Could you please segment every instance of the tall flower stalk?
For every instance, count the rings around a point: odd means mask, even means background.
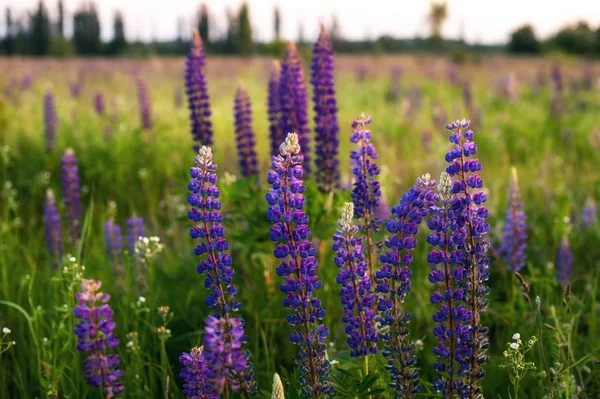
[[[256,151],[256,145],[255,136],[252,125],[252,114],[250,98],[244,86],[240,85],[236,92],[234,104],[234,108],[235,130],[239,164],[243,176],[250,176],[258,174],[258,163]]]
[[[487,254],[489,243],[486,237],[490,226],[485,222],[489,212],[483,205],[487,199],[486,195],[480,190],[483,186],[483,181],[476,173],[482,166],[478,159],[471,157],[477,153],[477,146],[474,141],[474,132],[468,129],[470,125],[470,120],[462,120],[449,124],[445,127],[451,132],[449,141],[455,146],[446,155],[445,159],[450,164],[445,171],[454,179],[452,190],[454,197],[452,211],[459,215],[458,223],[465,226],[465,235],[463,243],[459,245],[459,250],[463,253],[466,278],[462,286],[466,292],[469,308],[472,314],[471,331],[472,344],[469,359],[468,381],[469,387],[469,398],[475,399],[481,395],[481,389],[478,382],[485,376],[484,366],[488,359],[485,353],[489,345],[487,334],[487,328],[481,324],[481,316],[487,307],[489,301],[485,298],[489,293],[489,287],[485,284],[489,277],[489,270],[490,260]]]
[[[137,82],[138,94],[138,102],[140,115],[141,125],[144,130],[151,130],[153,125],[151,109],[150,96],[146,80],[142,78],[138,78]]]
[[[381,332],[380,336],[384,343],[383,354],[388,360],[387,368],[390,372],[390,385],[396,398],[411,398],[422,389],[418,381],[418,373],[414,351],[415,345],[407,339],[409,333],[408,326],[411,320],[412,315],[401,307],[410,290],[412,272],[409,266],[413,259],[412,253],[417,244],[415,237],[418,231],[418,226],[428,213],[428,208],[433,205],[433,193],[430,188],[435,185],[435,181],[429,179],[429,174],[417,179],[416,183],[402,198],[399,204],[391,209],[391,218],[384,223],[389,234],[385,242],[386,251],[380,257],[382,265],[376,276],[378,281],[377,290],[380,294],[378,308],[380,315]]]
[[[284,134],[294,131],[297,135],[304,159],[304,170],[307,175],[311,172],[310,158],[309,135],[307,94],[303,71],[298,51],[295,44],[290,42],[281,65],[279,80],[280,131]]]
[[[365,359],[365,371],[368,375],[368,354],[376,354],[378,337],[376,329],[377,316],[374,310],[375,298],[371,280],[368,274],[368,266],[364,256],[364,252],[361,238],[356,237],[359,230],[353,223],[354,203],[346,203],[338,223],[338,227],[334,236],[332,249],[336,252],[335,263],[340,270],[336,280],[341,285],[340,294],[342,303],[344,307],[344,315],[342,319],[346,325],[347,340],[351,356]]]
[[[93,104],[94,102],[94,107],[96,114],[100,116],[104,115],[105,111],[105,105],[104,98],[102,93],[98,91],[94,95]]]
[[[279,150],[279,145],[285,140],[285,135],[281,125],[281,113],[279,97],[280,83],[280,76],[281,66],[278,61],[274,61],[270,73],[268,85],[268,91],[267,102],[270,138],[270,154],[273,155],[278,154]]]
[[[195,347],[188,353],[183,353],[179,358],[180,363],[183,367],[179,375],[184,382],[183,387],[182,394],[191,399],[219,399],[220,395],[211,391],[210,386],[205,378],[208,372],[208,365],[203,354],[203,346],[199,347]]]
[[[308,217],[304,211],[305,199],[303,195],[306,188],[303,184],[303,160],[298,135],[294,133],[289,133],[281,145],[279,154],[272,157],[272,169],[268,175],[268,182],[272,187],[266,196],[269,206],[267,218],[273,225],[270,231],[271,240],[278,243],[274,253],[275,257],[281,260],[276,273],[286,281],[280,287],[285,296],[282,304],[291,310],[287,317],[287,322],[295,329],[290,335],[290,340],[299,347],[299,352],[294,356],[300,371],[300,381],[303,396],[311,398],[327,398],[334,390],[328,379],[330,364],[326,357],[326,341],[329,331],[323,324],[316,324],[323,319],[325,312],[319,299],[314,296],[314,291],[322,286],[322,282],[318,280],[317,271],[316,249],[312,246],[308,224]]]
[[[47,92],[44,97],[44,119],[45,137],[46,147],[48,152],[53,152],[56,146],[56,140],[57,118],[54,97],[53,93]]]
[[[202,145],[211,146],[213,143],[213,128],[211,118],[211,113],[206,80],[203,68],[206,62],[205,49],[199,33],[195,30],[185,65],[185,80],[186,92],[188,100],[188,107],[190,112],[191,132],[195,144],[194,149],[196,153]]]
[[[507,265],[508,270],[515,272],[519,271],[525,266],[526,258],[525,250],[527,245],[526,220],[525,214],[523,210],[524,206],[520,198],[520,192],[518,182],[517,170],[513,166],[512,171],[512,179],[509,187],[508,200],[508,207],[505,218],[504,237],[500,252]]]
[[[121,230],[121,226],[115,223],[112,218],[105,222],[104,231],[107,256],[113,267],[118,284],[122,284],[125,272],[123,266],[123,258],[122,254],[123,248],[123,243]]]
[[[220,212],[222,205],[219,199],[220,193],[216,184],[217,180],[216,170],[218,166],[213,163],[213,156],[211,148],[203,145],[195,159],[195,166],[190,169],[191,178],[188,188],[191,192],[187,199],[192,208],[188,213],[188,217],[194,224],[190,231],[190,235],[193,239],[200,240],[194,251],[196,256],[203,257],[197,268],[198,272],[206,276],[204,286],[211,291],[206,300],[206,304],[217,312],[206,319],[204,345],[204,355],[208,364],[207,380],[215,394],[224,392],[227,397],[229,387],[236,392],[242,390],[250,395],[256,394],[257,386],[253,376],[253,367],[249,360],[250,353],[242,348],[247,340],[244,330],[244,319],[237,315],[242,305],[236,298],[237,288],[232,282],[235,272],[232,266],[232,259],[228,251],[229,245],[224,236],[224,230],[221,223],[223,218]]]
[[[74,331],[78,340],[77,349],[82,352],[88,353],[89,357],[84,362],[83,369],[86,381],[90,385],[97,388],[101,388],[105,399],[109,399],[123,392],[125,388],[119,380],[123,373],[119,368],[120,360],[117,354],[107,354],[107,349],[113,349],[119,345],[119,341],[113,332],[115,325],[112,308],[107,304],[110,298],[108,294],[100,292],[101,282],[93,280],[83,280],[81,284],[81,292],[77,293],[76,297],[79,303],[73,311],[75,317],[81,320],[75,327]]]
[[[140,237],[145,237],[145,226],[144,219],[140,217],[132,216],[126,220],[127,245],[128,251],[130,256],[134,256],[135,252],[136,244]]]
[[[47,249],[50,256],[50,262],[53,269],[57,268],[64,251],[61,223],[60,215],[57,208],[56,201],[53,191],[49,189],[46,194],[46,200],[44,206],[44,221]]]
[[[313,87],[313,97],[315,116],[315,160],[317,184],[322,192],[328,193],[338,188],[340,183],[339,161],[338,157],[339,149],[339,127],[337,115],[338,111],[336,99],[334,76],[334,49],[329,34],[323,24],[318,40],[314,43],[311,71],[311,83]]]
[[[571,282],[572,268],[573,256],[570,242],[567,234],[562,237],[559,247],[556,260],[557,280],[560,284],[565,285]]]
[[[372,279],[374,276],[375,260],[373,259],[375,248],[373,233],[378,230],[381,222],[376,216],[380,201],[381,194],[380,185],[376,178],[380,173],[380,169],[374,161],[378,156],[376,149],[370,141],[371,135],[371,131],[366,129],[366,126],[372,123],[371,117],[363,113],[359,118],[352,123],[352,128],[355,129],[350,138],[351,143],[358,144],[358,149],[351,151],[350,156],[352,167],[352,171],[354,178],[354,186],[351,194],[354,205],[354,217],[361,220],[361,225],[366,237],[367,260],[369,265],[369,273]]]
[[[80,183],[76,156],[73,149],[69,148],[64,151],[61,161],[61,175],[63,196],[65,207],[66,224],[71,244],[74,249],[78,246],[81,234],[81,225],[82,207],[80,199]]]

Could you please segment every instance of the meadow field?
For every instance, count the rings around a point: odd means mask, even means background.
[[[0,59],[0,188],[0,354],[0,398],[107,398],[111,396],[87,384],[82,366],[86,356],[77,350],[74,312],[82,279],[101,280],[103,292],[109,293],[118,344],[111,351],[120,355],[124,398],[182,398],[179,356],[202,344],[208,314],[204,278],[197,270],[196,241],[190,238],[188,185],[195,155],[184,83],[185,58],[156,58],[144,60],[75,59],[69,60]],[[349,354],[332,240],[344,203],[352,201],[351,141],[352,124],[363,112],[371,116],[372,143],[379,154],[381,193],[380,214],[383,219],[391,218],[390,210],[424,173],[437,180],[446,168],[445,154],[452,148],[446,123],[467,118],[472,122],[486,201],[490,265],[488,306],[481,319],[488,339],[486,374],[480,383],[485,398],[600,398],[600,224],[595,212],[600,192],[600,65],[571,59],[484,57],[480,62],[455,65],[445,58],[430,56],[335,56],[335,80],[339,127],[341,188],[325,194],[318,189],[314,172],[305,179],[307,212],[322,285],[316,292],[325,313],[322,323],[329,328],[326,345],[334,397],[393,398],[385,357],[372,354],[366,370],[363,360]],[[205,68],[214,134],[213,151],[223,217],[247,339],[260,397],[271,397],[273,374],[281,375],[286,398],[301,397],[290,334],[277,268],[267,215],[271,153],[267,107],[268,81],[273,59],[257,57],[249,59],[208,57]],[[422,388],[414,397],[443,397],[436,390],[434,315],[438,307],[430,298],[436,289],[431,283],[427,221],[422,223],[416,238],[410,290],[401,308],[413,314],[408,326]],[[513,166],[516,170],[526,221],[526,259],[521,283],[502,253]],[[240,171],[234,125],[234,96],[239,85],[244,85],[250,97],[259,173],[245,178]],[[67,147],[74,150],[80,184],[81,236],[75,239],[67,234],[61,160]],[[44,211],[48,188],[53,190],[64,232],[62,257],[56,259],[47,248],[48,233]],[[152,253],[141,260],[132,252],[125,220],[135,216],[144,220],[143,236],[161,239],[137,245]],[[45,94],[52,93],[56,114],[56,143],[48,149],[44,111]],[[152,126],[143,129],[139,101],[139,78],[146,83]],[[121,225],[122,247],[107,245],[106,221]],[[315,136],[308,56],[304,63],[313,150]],[[376,258],[386,247],[387,229],[374,233]],[[532,349],[516,361],[512,355],[530,345]],[[227,389],[225,396],[240,397]]]

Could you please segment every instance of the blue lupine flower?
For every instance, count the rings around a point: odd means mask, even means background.
[[[597,207],[596,202],[593,197],[589,196],[585,203],[582,211],[581,222],[584,227],[589,227],[593,226],[596,222],[597,214]]]
[[[101,92],[96,92],[94,96],[94,107],[96,114],[100,116],[104,115],[105,111],[105,107],[104,98]]]
[[[219,399],[220,395],[212,391],[206,377],[208,374],[208,366],[203,351],[203,347],[193,347],[189,354],[184,352],[179,358],[180,363],[183,367],[179,375],[184,381],[182,392],[188,399]]]
[[[105,222],[104,230],[107,255],[119,280],[124,276],[123,261],[122,250],[123,252],[123,243],[121,230],[121,226],[115,223],[114,220],[110,219]]]
[[[144,219],[140,217],[132,216],[126,220],[127,243],[128,247],[129,255],[134,257],[135,251],[135,247],[140,237],[145,237],[145,226]]]
[[[500,252],[503,258],[507,263],[507,268],[514,272],[521,270],[525,266],[526,258],[525,250],[527,245],[526,218],[523,208],[524,206],[520,199],[520,192],[519,188],[516,168],[512,167],[512,180],[509,189],[508,207],[505,218],[504,237]]]
[[[49,189],[46,195],[46,200],[44,206],[44,221],[47,249],[50,256],[50,261],[52,269],[56,269],[64,252],[63,240],[60,215],[57,208],[55,197],[53,191]]]
[[[318,280],[317,271],[316,249],[312,246],[308,224],[308,217],[304,211],[305,200],[303,194],[306,188],[301,180],[303,173],[303,159],[297,133],[288,133],[286,140],[280,145],[280,154],[272,156],[272,169],[268,175],[268,182],[272,187],[266,196],[269,206],[267,218],[273,225],[270,231],[270,239],[278,243],[274,253],[275,257],[281,260],[276,273],[286,281],[280,287],[285,296],[282,304],[291,311],[286,320],[295,329],[290,335],[290,340],[299,347],[299,352],[294,356],[300,371],[300,382],[304,396],[312,398],[325,398],[334,391],[328,380],[330,365],[326,357],[326,341],[329,330],[322,324],[316,324],[323,319],[325,312],[319,299],[314,296],[314,291],[322,286],[322,282]]]
[[[238,154],[238,159],[243,177],[244,176],[258,175],[258,163],[256,151],[256,144],[255,137],[252,125],[252,114],[250,98],[244,86],[239,86],[236,92],[234,104],[235,133],[236,137],[236,142]]]
[[[61,162],[61,175],[63,198],[65,206],[65,220],[72,248],[77,248],[81,234],[81,225],[82,207],[80,199],[80,185],[77,161],[74,150],[68,147],[64,152]]]
[[[44,97],[44,116],[45,138],[46,146],[49,153],[55,150],[56,143],[57,116],[56,111],[54,97],[53,93],[47,92]]]
[[[569,239],[567,235],[564,235],[559,246],[556,263],[557,276],[557,280],[560,284],[564,285],[570,283],[572,274],[572,269],[573,255]]]

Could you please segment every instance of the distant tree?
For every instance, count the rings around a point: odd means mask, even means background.
[[[228,7],[227,12],[227,30],[226,35],[223,46],[223,52],[227,54],[231,54],[239,52],[239,28],[238,19]]]
[[[209,13],[206,4],[202,4],[200,10],[199,21],[198,26],[198,30],[205,46],[210,42],[209,33],[210,35],[209,26]]]
[[[517,53],[522,53],[535,54],[539,53],[541,49],[540,44],[535,34],[534,30],[532,26],[528,24],[521,27],[514,31],[511,35],[508,48],[510,52]]]
[[[117,55],[123,53],[127,45],[125,34],[124,22],[123,17],[120,11],[117,11],[114,16],[113,29],[113,38],[108,46],[107,53],[111,55]]]
[[[100,34],[100,25],[96,9],[94,3],[89,3],[81,7],[75,14],[73,20],[73,40],[75,48],[78,54],[83,55],[95,55],[100,54],[102,45]]]
[[[3,52],[8,55],[13,55],[15,52],[15,37],[16,33],[11,12],[11,10],[8,6],[5,11],[5,16],[6,34],[4,39],[2,45]]]
[[[253,44],[252,29],[250,21],[249,12],[249,7],[247,2],[244,2],[241,7],[239,13],[238,19],[239,37],[240,51],[244,56],[248,56],[252,53],[253,49]]]
[[[580,21],[574,26],[567,26],[560,30],[551,41],[558,48],[565,52],[580,55],[588,55],[592,53],[594,48],[595,36],[586,21]]]
[[[595,31],[594,46],[595,50],[595,54],[600,56],[600,27]]]
[[[51,28],[48,13],[42,1],[40,0],[38,7],[35,13],[30,16],[30,38],[32,54],[37,55],[47,55],[50,53],[51,37]]]
[[[439,48],[443,43],[443,39],[441,33],[442,26],[447,18],[448,11],[447,10],[447,4],[444,2],[432,2],[428,19],[430,23],[431,27],[431,35],[430,39],[433,46]]]
[[[299,22],[298,25],[298,37],[297,42],[300,44],[304,44],[305,42],[304,24],[301,22]]]
[[[65,36],[64,35],[64,9],[63,0],[59,0],[58,3],[58,12],[57,31],[57,35],[61,37]]]
[[[275,40],[279,40],[280,39],[280,35],[281,19],[280,10],[278,6],[274,6],[274,28]]]

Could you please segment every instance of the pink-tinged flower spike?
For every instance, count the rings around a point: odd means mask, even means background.
[[[81,225],[82,207],[80,199],[80,188],[79,173],[75,153],[73,149],[69,148],[64,151],[61,161],[61,174],[63,197],[65,208],[67,229],[72,247],[77,248],[81,234]]]
[[[47,192],[46,199],[44,206],[44,220],[46,240],[48,252],[50,256],[50,261],[52,269],[56,269],[64,252],[63,239],[61,225],[60,215],[57,208],[55,197],[53,192],[49,189]]]
[[[139,78],[137,82],[138,88],[138,99],[140,116],[142,128],[145,130],[151,130],[153,125],[151,110],[150,97],[147,84],[143,78]]]
[[[297,133],[299,144],[302,149],[302,154],[304,158],[304,170],[307,176],[311,170],[310,158],[309,135],[307,94],[303,71],[298,51],[295,44],[290,42],[283,60],[281,66],[279,85],[279,100],[281,116],[281,131],[285,133],[293,132]]]
[[[290,340],[299,347],[299,352],[294,356],[300,371],[300,381],[303,396],[316,399],[327,398],[333,391],[333,387],[328,380],[330,365],[326,357],[326,341],[329,330],[322,324],[318,324],[323,318],[325,314],[319,299],[314,296],[315,291],[322,286],[322,282],[318,280],[317,271],[316,249],[312,246],[308,224],[308,217],[304,211],[305,199],[303,195],[306,188],[303,184],[303,158],[297,134],[289,133],[280,147],[280,154],[272,156],[272,169],[268,175],[268,182],[272,187],[266,196],[269,206],[266,219],[273,224],[270,233],[271,240],[278,243],[273,255],[281,260],[276,273],[286,281],[279,287],[285,295],[283,305],[291,310],[286,320],[295,329],[290,335]]]
[[[337,115],[338,111],[336,100],[334,77],[334,51],[332,42],[326,28],[322,26],[320,35],[313,48],[313,56],[311,70],[311,83],[313,87],[313,97],[315,116],[315,156],[316,178],[320,191],[327,193],[339,188],[340,180],[339,161],[338,157],[339,149],[339,127]]]
[[[466,278],[462,287],[466,292],[467,298],[472,316],[472,341],[468,372],[469,398],[474,399],[482,395],[479,382],[485,375],[484,366],[488,359],[485,353],[490,344],[487,335],[488,329],[481,324],[481,315],[488,306],[487,296],[490,290],[486,283],[489,278],[489,271],[490,259],[487,255],[489,243],[486,237],[490,227],[486,220],[488,212],[484,205],[488,197],[480,190],[483,186],[483,181],[477,174],[483,165],[476,159],[471,157],[477,153],[477,146],[474,141],[474,132],[468,129],[471,121],[465,120],[458,120],[445,126],[451,133],[449,138],[454,147],[446,154],[445,158],[449,165],[446,170],[450,177],[454,177],[452,192],[454,199],[452,210],[458,217],[458,223],[466,226],[464,242],[458,247],[463,254]]]
[[[270,73],[268,85],[268,96],[267,101],[270,138],[270,154],[273,155],[278,154],[279,150],[279,145],[285,140],[285,134],[281,127],[281,114],[279,96],[280,74],[281,67],[279,61],[274,61]]]
[[[197,152],[202,145],[211,146],[213,143],[213,126],[211,120],[211,112],[206,80],[203,68],[204,68],[206,60],[204,46],[199,33],[196,29],[193,34],[193,38],[189,52],[185,64],[185,80],[186,92],[188,100],[188,106],[190,113],[191,131],[194,142],[194,151]]]
[[[258,174],[258,163],[256,151],[256,144],[254,132],[252,126],[252,114],[250,98],[244,86],[240,85],[236,92],[234,104],[234,108],[235,130],[239,164],[243,176],[250,176]]]
[[[47,92],[44,97],[44,118],[45,136],[46,146],[49,153],[55,150],[56,143],[57,116],[56,111],[54,97],[53,93]]]
[[[244,320],[239,316],[235,316],[242,306],[236,297],[238,291],[233,282],[234,272],[231,255],[228,253],[229,245],[225,237],[222,222],[220,194],[217,184],[217,165],[213,163],[213,155],[210,147],[202,146],[194,161],[196,166],[190,169],[191,178],[188,188],[191,192],[187,200],[192,207],[187,216],[194,224],[190,231],[190,236],[200,242],[194,250],[195,256],[203,257],[197,268],[198,272],[206,276],[204,286],[211,291],[206,300],[206,304],[217,312],[206,320],[204,345],[205,355],[209,370],[207,379],[214,392],[220,393],[229,386],[235,391],[242,390],[250,395],[256,394],[257,384],[254,379],[253,366],[249,361],[250,352],[242,349],[242,345],[248,341],[244,333]]]
[[[75,295],[79,303],[74,310],[74,316],[82,321],[75,326],[74,332],[78,340],[77,349],[82,352],[89,353],[89,357],[84,361],[83,369],[86,381],[91,386],[103,389],[103,398],[110,399],[124,391],[124,386],[119,380],[123,373],[119,368],[119,356],[115,354],[107,354],[107,350],[113,349],[119,345],[119,341],[113,332],[115,325],[113,321],[113,312],[108,303],[110,296],[99,291],[102,282],[93,280],[82,280],[81,291]]]
[[[526,258],[525,250],[527,245],[526,220],[525,214],[523,210],[524,206],[520,198],[520,192],[518,184],[517,170],[513,166],[512,171],[512,179],[509,188],[508,208],[506,212],[503,243],[500,249],[500,253],[507,264],[508,270],[515,272],[519,271],[525,266]]]
[[[219,399],[220,395],[212,391],[208,383],[206,378],[208,371],[208,365],[203,353],[203,347],[193,347],[190,353],[183,353],[179,358],[180,363],[183,367],[179,375],[184,381],[182,393],[184,395],[189,399]]]

